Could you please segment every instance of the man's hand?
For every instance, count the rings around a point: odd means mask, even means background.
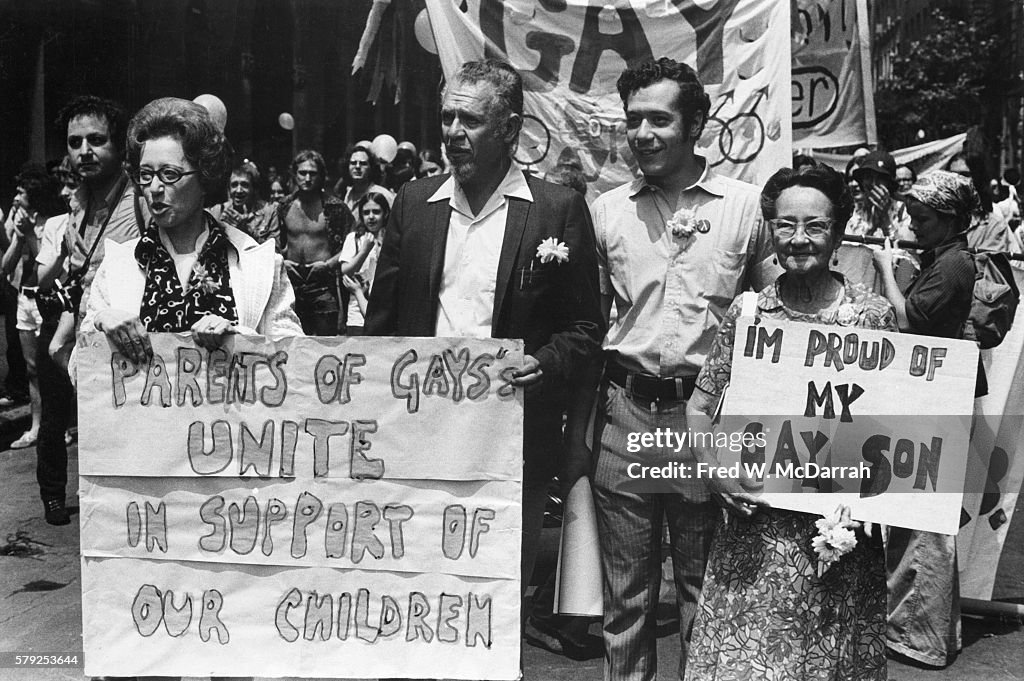
[[[313,282],[318,282],[329,283],[333,281],[338,269],[330,267],[325,261],[316,261],[308,265],[309,269],[307,276],[307,280]]]
[[[218,315],[208,314],[194,324],[191,330],[192,336],[196,344],[208,350],[214,350],[221,346],[226,335],[235,332],[234,323]]]
[[[295,262],[287,259],[284,259],[284,265],[287,273],[292,281],[304,281],[305,277],[301,270],[302,266]]]
[[[512,373],[512,385],[523,387],[540,383],[543,378],[543,371],[538,360],[531,355],[525,355],[523,365]]]
[[[352,276],[348,275],[342,275],[342,283],[345,287],[347,289],[353,293],[357,291],[362,291],[363,289],[361,282]]]
[[[592,453],[584,442],[568,441],[566,445],[566,453],[561,470],[559,474],[559,479],[563,501],[567,500],[570,491],[580,478],[589,477],[593,468]]]
[[[114,309],[107,309],[96,315],[94,323],[95,328],[104,333],[117,350],[136,365],[141,364],[151,359],[153,355],[151,343],[146,330],[137,313]]]

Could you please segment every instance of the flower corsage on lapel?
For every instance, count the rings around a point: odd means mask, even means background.
[[[189,284],[190,290],[197,287],[201,288],[204,293],[209,295],[217,292],[220,288],[220,281],[212,276],[204,265],[198,262],[193,266],[192,275]]]
[[[568,246],[554,237],[550,237],[541,241],[536,250],[536,254],[527,268],[520,270],[520,279],[519,286],[521,290],[534,281],[534,276],[543,270],[535,269],[537,261],[542,265],[560,265],[569,261],[570,251]]]
[[[692,208],[681,208],[673,214],[671,218],[666,222],[666,226],[673,237],[678,240],[683,240],[693,236],[695,232],[706,233],[710,230],[710,224],[706,219],[696,219],[696,210]]]

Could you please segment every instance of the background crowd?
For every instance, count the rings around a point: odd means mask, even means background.
[[[4,221],[2,269],[9,358],[6,400],[31,400],[33,425],[13,446],[37,448],[37,474],[46,522],[66,525],[67,449],[74,423],[73,348],[76,331],[101,331],[131,361],[149,358],[148,332],[190,332],[203,347],[217,347],[228,333],[521,337],[528,353],[515,382],[527,388],[523,540],[523,580],[531,574],[547,487],[556,473],[567,487],[582,475],[592,479],[602,544],[606,678],[649,679],[657,673],[653,624],[664,541],[672,557],[680,617],[680,678],[738,678],[754,669],[756,678],[885,678],[886,647],[935,667],[950,663],[959,647],[955,551],[949,537],[912,533],[883,544],[878,528],[856,526],[858,547],[830,572],[819,572],[812,545],[815,517],[770,509],[738,487],[698,484],[677,494],[636,493],[622,489],[618,455],[628,433],[675,428],[713,414],[728,382],[735,320],[744,305],[759,315],[831,324],[853,311],[856,326],[947,337],[962,337],[975,276],[968,248],[1005,253],[1021,252],[1019,173],[991,181],[969,156],[920,178],[881,149],[858,154],[844,175],[801,157],[761,189],[718,175],[693,148],[708,117],[709,99],[693,69],[664,58],[626,70],[618,84],[639,176],[588,204],[582,168],[563,164],[541,179],[522,173],[511,161],[523,116],[521,78],[510,66],[494,61],[466,64],[445,88],[441,114],[446,156],[406,141],[391,147],[360,141],[339,155],[333,168],[319,150],[301,150],[286,170],[233,156],[217,111],[174,97],[153,101],[131,117],[112,101],[87,96],[70,101],[57,121],[69,155],[44,166],[25,164]],[[878,295],[847,281],[830,265],[845,235],[880,238],[875,258],[883,288]],[[579,623],[539,615],[527,625],[563,647],[579,646]],[[501,235],[521,229],[521,252],[507,254]],[[924,584],[911,566],[925,560],[939,577]],[[545,257],[531,250],[546,236],[557,243]],[[591,431],[586,418],[595,403],[598,416]]]

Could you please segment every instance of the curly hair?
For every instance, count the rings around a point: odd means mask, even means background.
[[[698,113],[702,115],[702,120],[706,122],[711,102],[695,70],[689,66],[666,57],[655,60],[649,59],[634,67],[625,69],[615,85],[625,108],[628,103],[629,98],[638,91],[663,80],[674,80],[679,86],[679,93],[676,101],[677,109],[682,116],[684,124],[689,127]],[[704,126],[702,122],[701,129],[696,132],[698,137],[701,133]]]
[[[224,135],[213,121],[205,107],[188,100],[168,97],[155,100],[144,106],[132,119],[129,125],[127,137],[127,160],[134,174],[138,172],[142,152],[145,142],[163,137],[175,138],[181,145],[185,158],[199,173],[199,182],[207,198],[221,195],[233,155],[231,147]]]
[[[838,239],[845,233],[846,225],[852,215],[854,207],[853,199],[845,179],[842,174],[823,164],[808,166],[799,171],[788,168],[782,168],[769,179],[763,188],[760,199],[761,209],[763,217],[769,220],[777,217],[776,203],[783,191],[792,187],[805,187],[817,190],[827,198],[832,206],[833,236]]]
[[[57,131],[62,138],[67,134],[69,124],[72,120],[81,116],[91,116],[104,119],[107,124],[108,131],[111,141],[119,152],[124,153],[126,145],[126,132],[128,125],[128,118],[127,111],[119,104],[111,100],[94,96],[79,96],[74,98],[61,109],[56,120]]]

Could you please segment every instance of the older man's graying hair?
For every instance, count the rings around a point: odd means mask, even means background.
[[[523,87],[521,75],[508,63],[494,59],[466,62],[459,68],[451,79],[450,83],[473,83],[486,82],[495,88],[497,100],[501,103],[505,113],[510,114],[523,115]]]
[[[198,177],[205,194],[211,196],[220,194],[230,166],[232,155],[231,147],[224,135],[212,120],[206,108],[191,101],[177,98],[161,98],[148,103],[133,117],[129,125],[127,137],[127,159],[134,173],[138,171],[143,147],[146,141],[164,137],[174,138],[180,143],[185,157],[199,172]]]

